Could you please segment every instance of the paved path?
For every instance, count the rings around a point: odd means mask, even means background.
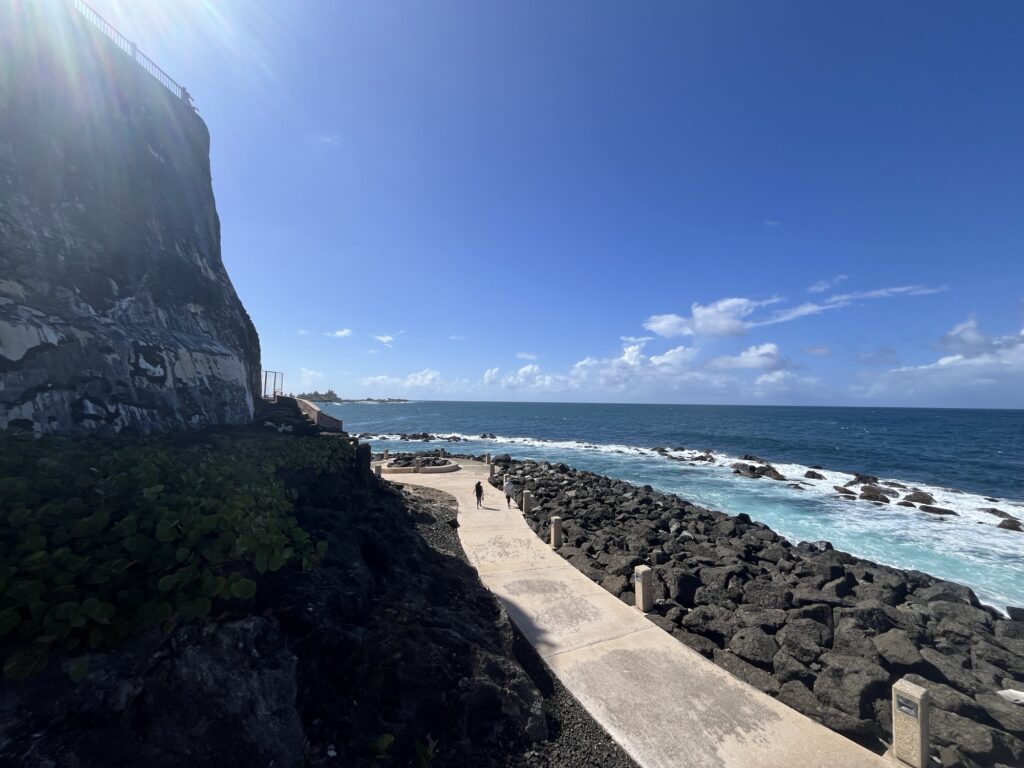
[[[387,479],[447,491],[459,500],[460,541],[484,584],[503,602],[510,616],[559,679],[597,721],[642,768],[893,768],[894,764],[840,736],[737,679],[647,620],[637,609],[625,605],[551,550],[527,525],[518,509],[507,510],[504,495],[487,483],[487,465],[459,460],[463,470],[449,474],[394,475]],[[478,479],[485,487],[484,510],[477,510],[471,490]]]

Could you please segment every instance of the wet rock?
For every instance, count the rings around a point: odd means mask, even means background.
[[[997,528],[1008,530],[1021,532],[1020,531],[1024,530],[1020,521],[1016,519],[1004,519],[998,524]]]
[[[787,479],[770,464],[759,466],[738,462],[731,465],[735,474],[754,479],[764,477],[779,481],[784,481]]]
[[[854,479],[844,484],[848,487],[856,485],[876,485],[880,480],[874,476],[857,473],[854,473]]]
[[[808,470],[803,476],[808,479],[823,480],[825,479],[825,476],[813,470]]]
[[[998,509],[998,508],[989,507],[987,508],[981,508],[978,510],[1003,519],[1017,519],[1014,516],[1004,511]]]
[[[877,486],[866,485],[862,487],[859,498],[870,501],[889,503],[891,499]]]
[[[921,504],[932,505],[936,502],[933,496],[925,492],[916,490],[904,496],[904,500],[910,502]]]
[[[854,492],[843,486],[838,486],[832,486],[836,492],[842,495],[852,497],[856,496],[855,492]]]
[[[917,508],[921,511],[936,515],[953,516],[959,516],[958,513],[950,509],[938,507],[926,504],[922,504]]]

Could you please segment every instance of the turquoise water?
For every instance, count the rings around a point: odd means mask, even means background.
[[[837,548],[887,565],[920,570],[972,586],[982,600],[997,606],[1024,605],[1024,533],[995,528],[1000,519],[979,510],[992,506],[1024,519],[1024,411],[829,408],[416,402],[390,405],[347,404],[327,406],[352,433],[369,432],[388,435],[421,431],[474,438],[469,442],[443,445],[455,453],[509,453],[514,457],[556,461],[674,493],[705,506],[734,514],[745,512],[793,540],[830,540]],[[851,472],[864,472],[926,490],[936,498],[936,505],[958,511],[959,517],[941,518],[908,508],[839,500],[831,487],[853,478]],[[768,479],[751,480],[734,475],[729,465],[745,452],[770,460],[787,478],[800,479],[811,465],[822,465],[826,480],[807,482],[801,491]],[[696,465],[670,460],[650,450],[658,446],[687,449],[673,454],[688,459],[706,450],[716,451],[714,463]],[[376,449],[417,450],[427,445],[390,439],[370,441]],[[496,434],[496,440],[478,439],[483,432]]]

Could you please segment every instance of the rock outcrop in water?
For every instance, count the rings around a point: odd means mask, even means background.
[[[0,12],[0,236],[0,426],[21,425],[42,433],[112,433],[129,430],[145,433],[185,427],[250,422],[259,385],[260,353],[258,336],[221,262],[219,223],[211,185],[208,129],[193,111],[74,11],[70,3],[1,3]]]
[[[560,553],[585,574],[630,605],[634,598],[630,576],[635,565],[646,564],[654,569],[656,606],[650,620],[738,677],[836,731],[878,751],[891,739],[890,690],[895,680],[905,676],[929,689],[933,698],[932,731],[933,756],[944,766],[1024,765],[1024,709],[998,694],[1008,689],[1024,690],[1024,609],[1008,608],[1010,619],[980,603],[971,589],[914,571],[901,571],[834,550],[827,542],[795,545],[743,514],[736,517],[698,507],[674,496],[556,464],[501,460],[519,487],[532,492],[536,503],[526,521],[544,538],[552,515],[562,516],[564,543]],[[857,482],[878,482],[866,475]],[[502,472],[490,482],[500,484]]]

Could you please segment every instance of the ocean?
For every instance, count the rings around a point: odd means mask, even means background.
[[[931,409],[452,402],[413,402],[401,404],[333,404],[326,407],[353,434],[369,432],[387,437],[369,441],[375,450],[420,450],[441,445],[453,453],[494,453],[559,462],[676,494],[695,503],[732,514],[746,513],[793,541],[829,540],[836,548],[886,565],[917,570],[972,586],[982,601],[995,606],[1024,606],[1024,533],[996,528],[1001,519],[981,510],[994,507],[1024,520],[1024,411]],[[957,517],[941,517],[904,507],[838,499],[832,487],[851,480],[854,471],[924,490],[935,497],[935,505],[957,511]],[[798,491],[782,481],[740,478],[728,465],[749,453],[771,462],[787,478],[808,483]],[[403,431],[467,437],[469,442],[432,444],[396,440]],[[652,450],[658,447],[669,448],[673,456],[686,459],[713,450],[715,462],[677,462]],[[803,480],[805,471],[819,465],[825,480]],[[497,439],[480,439],[481,433],[493,433]]]

